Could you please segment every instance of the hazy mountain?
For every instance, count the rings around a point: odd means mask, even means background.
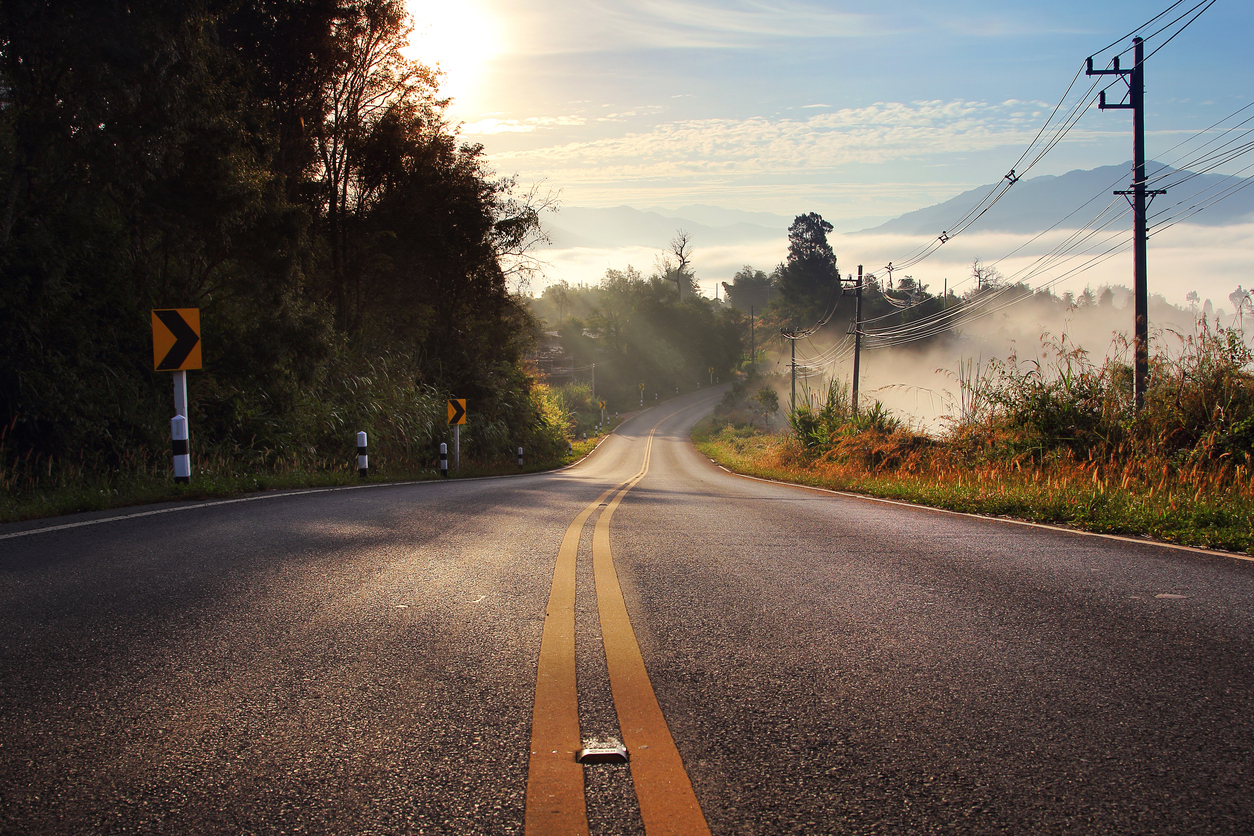
[[[703,204],[690,204],[674,210],[657,207],[651,207],[646,210],[672,219],[685,219],[698,224],[713,227],[731,226],[740,223],[744,223],[786,231],[795,218],[767,212],[734,210]]]
[[[752,213],[708,207],[687,207],[692,213],[662,215],[660,211],[635,209],[626,205],[612,208],[562,207],[555,217],[545,224],[552,240],[552,247],[560,249],[576,247],[611,248],[638,246],[665,249],[678,230],[683,229],[689,232],[694,248],[783,239],[791,218],[778,225],[779,217],[768,213]],[[775,225],[747,222],[744,217],[754,217]]]
[[[695,203],[673,210],[656,207],[645,210],[624,206],[610,208],[564,207],[547,225],[554,249],[646,247],[664,250],[680,228],[689,232],[693,248],[782,241],[793,218],[766,212],[748,212]],[[1073,171],[1060,176],[1042,176],[1022,179],[966,231],[1037,233],[1056,225],[1073,229],[1084,226],[1114,198],[1113,192],[1130,187],[1131,162],[1124,165]],[[992,184],[970,190],[939,204],[913,211],[863,231],[933,236],[952,228],[997,185]],[[1196,175],[1153,200],[1149,209],[1152,227],[1158,216],[1176,214],[1240,183],[1254,184],[1254,178],[1232,179],[1213,174]],[[1236,192],[1188,219],[1191,223],[1219,226],[1254,218],[1254,187]],[[1181,181],[1186,174],[1154,162],[1146,164],[1152,178],[1161,169],[1169,181]]]
[[[1130,189],[1132,165],[1130,161],[1125,165],[1073,171],[1063,175],[1026,178],[1016,184],[988,211],[966,230],[1024,233],[1040,232],[1057,224],[1062,228],[1081,228],[1115,198],[1113,191]],[[867,231],[923,235],[937,235],[955,225],[997,185],[989,184],[963,193],[945,202],[907,213]],[[1241,182],[1254,184],[1254,178],[1228,178],[1222,175],[1202,174],[1169,189],[1168,193],[1154,198],[1149,210],[1151,227],[1156,221],[1156,214],[1174,215]],[[1232,194],[1188,219],[1190,223],[1217,226],[1233,223],[1254,216],[1254,188],[1246,188]],[[1151,161],[1146,169],[1152,180],[1161,168],[1175,181],[1182,179],[1183,173]]]

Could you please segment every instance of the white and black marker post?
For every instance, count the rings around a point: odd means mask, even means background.
[[[190,462],[187,419],[182,415],[175,415],[171,421],[173,463],[174,465],[175,483],[186,484],[190,482]]]
[[[361,478],[367,478],[369,466],[368,457],[367,432],[362,431],[357,433],[356,437],[357,443],[357,465],[358,473]]]
[[[524,466],[524,448],[520,446],[518,449],[518,464],[520,468]]]
[[[446,478],[448,477],[448,448],[446,443],[441,443],[439,447],[439,463],[441,475]]]
[[[186,484],[190,482],[190,462],[188,414],[187,377],[186,370],[177,370],[173,373],[174,397],[176,415],[172,420],[172,446],[174,461],[175,483]]]

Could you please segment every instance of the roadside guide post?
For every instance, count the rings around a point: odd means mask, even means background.
[[[466,399],[449,399],[448,404],[448,423],[453,426],[454,434],[454,469],[460,470],[460,426],[466,422]]]
[[[171,422],[172,450],[174,466],[175,483],[186,484],[190,482],[190,460],[188,443],[187,420],[183,415],[175,415]]]
[[[151,309],[154,371],[172,371],[175,418],[171,424],[175,479],[179,483],[188,483],[190,479],[190,456],[189,443],[187,369],[202,369],[202,359],[199,308],[184,308],[180,309]]]
[[[361,478],[366,478],[368,474],[368,466],[367,433],[363,431],[357,433],[356,437],[357,443],[357,463],[358,473]]]

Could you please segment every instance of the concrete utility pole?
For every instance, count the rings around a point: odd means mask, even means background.
[[[751,305],[751,318],[750,322],[751,338],[750,364],[751,366],[755,365],[756,357],[754,339],[754,306]]]
[[[791,332],[784,332],[785,337],[791,341],[791,395],[790,406],[791,410],[795,412],[796,400],[796,353],[795,348],[798,337],[795,331]]]
[[[1143,40],[1138,36],[1134,40],[1134,66],[1131,70],[1120,69],[1118,55],[1113,60],[1111,69],[1094,70],[1092,57],[1087,60],[1086,75],[1117,75],[1128,85],[1127,101],[1115,104],[1107,103],[1104,89],[1099,96],[1099,109],[1129,109],[1133,111],[1133,131],[1134,167],[1132,189],[1113,193],[1127,197],[1133,209],[1135,337],[1134,384],[1135,411],[1139,412],[1144,407],[1148,375],[1148,303],[1147,280],[1147,199],[1166,192],[1162,190],[1146,191],[1144,135],[1144,99]]]
[[[791,344],[791,392],[790,409],[795,412],[796,402],[796,371],[797,367],[796,358],[796,344],[797,340],[809,335],[800,332],[796,329],[788,330],[781,328],[781,336],[785,339],[789,340]]]
[[[855,348],[853,362],[851,400],[852,412],[856,416],[858,412],[858,403],[860,368],[862,305],[863,271],[863,266],[859,264],[857,280],[853,290],[855,298],[855,311],[853,324],[855,339]]]

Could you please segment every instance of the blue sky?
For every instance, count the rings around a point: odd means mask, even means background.
[[[1151,39],[1154,30],[1199,4],[1186,0],[1153,26],[1143,24],[1172,5],[1172,0],[1084,2],[917,2],[905,0],[860,4],[839,0],[407,0],[415,21],[412,56],[441,66],[464,140],[482,143],[498,173],[559,191],[563,206],[676,208],[693,202],[786,216],[818,211],[841,231],[851,232],[1000,179],[1026,149],[1091,54],[1099,67],[1141,33],[1152,51],[1175,29]],[[1254,94],[1254,2],[1217,0],[1192,24],[1146,61],[1147,147],[1151,159],[1248,104]],[[1221,233],[1180,226],[1152,242],[1150,288],[1180,305],[1194,286],[1221,303],[1239,281],[1249,285],[1254,260],[1254,225]],[[1028,176],[1122,164],[1132,157],[1131,117],[1127,111],[1100,112],[1093,106]],[[919,281],[960,286],[976,256],[1010,274],[1045,244],[1017,250],[1023,241],[970,235],[957,239],[915,270]],[[545,282],[598,282],[607,267],[651,267],[658,250],[549,252]],[[745,263],[770,270],[785,254],[782,240],[774,246],[717,249],[697,241],[695,267],[708,295]],[[835,244],[844,261],[883,264],[915,249],[919,241],[846,237]],[[1059,290],[1130,281],[1130,256],[1120,256],[1061,284]],[[1251,153],[1226,171],[1254,163]],[[1077,92],[1091,81],[1080,74]]]
[[[876,4],[804,0],[459,0],[452,4],[413,0],[416,54],[441,61],[465,138],[483,143],[500,171],[560,188],[567,205],[675,206],[697,202],[790,215],[814,209],[834,220],[891,217],[1000,177],[1032,138],[1087,56],[1120,39],[1172,3],[1159,2],[883,2]],[[1220,0],[1146,64],[1149,153],[1170,147],[1182,131],[1196,130],[1248,103],[1254,66],[1254,3]],[[1092,111],[1033,173],[1054,173],[1121,162],[1131,157],[1130,119],[1126,113]],[[1194,0],[1179,5],[1165,21],[1197,5]]]

